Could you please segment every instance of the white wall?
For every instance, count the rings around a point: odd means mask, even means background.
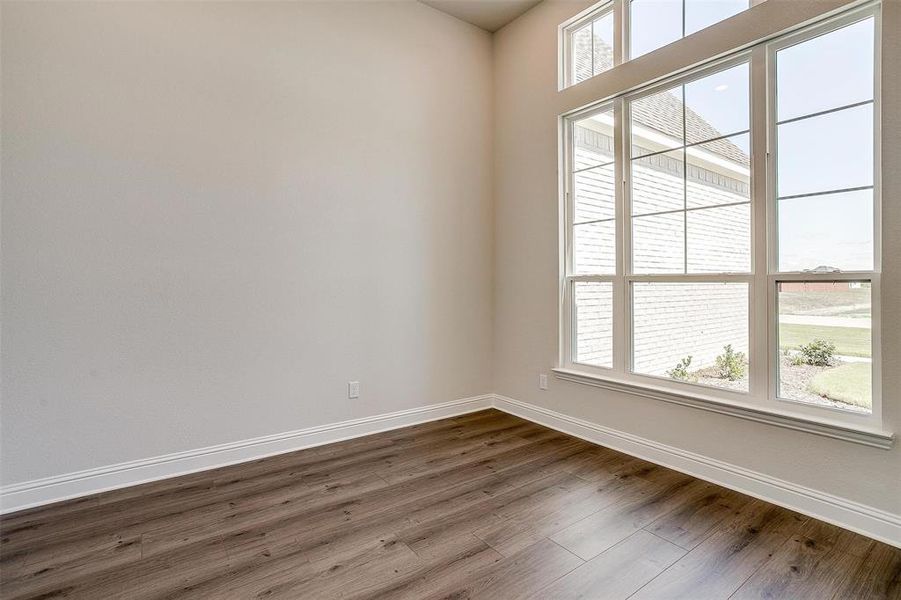
[[[491,389],[491,150],[491,39],[489,34],[415,2],[2,3],[2,483],[6,484],[485,393]],[[361,380],[362,398],[346,400],[346,381]]]
[[[547,0],[494,35],[495,78],[495,389],[498,393],[625,432],[901,515],[901,447],[887,451],[573,383],[551,379],[549,391],[538,391],[538,372],[548,372],[556,363],[558,348],[558,115],[680,68],[692,66],[694,58],[727,51],[775,23],[842,4],[841,0],[771,0],[735,18],[733,26],[702,32],[560,93],[557,89],[557,25],[591,4],[587,1]],[[901,263],[890,258],[901,255],[901,175],[901,29],[901,1],[885,4],[883,24],[883,149],[884,221],[883,332],[885,428],[901,432],[901,273]]]

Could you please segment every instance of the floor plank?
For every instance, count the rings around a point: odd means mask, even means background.
[[[685,554],[686,550],[643,530],[639,530],[625,540],[582,565],[546,588],[535,593],[530,597],[535,600],[551,598],[557,600],[596,599],[614,600],[625,599],[662,572]]]
[[[857,568],[850,574],[846,583],[834,596],[835,600],[843,599],[864,598],[876,600],[901,600],[901,549],[892,547],[881,543],[874,543]]]
[[[674,473],[653,484],[645,483],[639,487],[629,487],[616,502],[552,535],[551,539],[585,560],[589,560],[685,503],[701,496],[709,491],[711,485],[684,475]]]
[[[477,529],[474,534],[505,556],[510,556],[547,537],[616,502],[622,491],[629,484],[611,475],[608,479],[575,484],[567,488],[559,487],[560,493],[541,498],[534,506],[519,507],[518,512],[500,511],[505,518]]]
[[[409,598],[443,598],[466,599],[514,600],[522,598],[533,590],[543,587],[583,564],[582,560],[549,540],[545,539],[511,556],[479,569],[470,574],[469,579],[458,579],[445,584],[419,590],[415,596],[403,596]]]
[[[628,598],[774,598],[879,598],[901,600],[901,550],[621,453],[594,445],[495,410],[488,410],[60,503],[0,517],[0,597],[12,599],[63,598],[75,599],[418,598]]]
[[[634,600],[661,599],[673,599],[712,600],[729,598],[743,583],[769,560],[777,551],[807,521],[804,517],[779,507],[759,501],[754,501],[745,506],[728,525],[714,533],[691,551],[634,595]]]
[[[471,535],[466,538],[466,542],[457,545],[453,553],[442,553],[441,560],[423,560],[422,566],[414,572],[405,574],[395,579],[391,584],[346,597],[354,600],[363,599],[390,600],[394,599],[415,600],[434,597],[448,597],[449,591],[442,594],[442,590],[448,590],[470,581],[478,574],[484,573],[488,569],[502,561],[503,557],[480,540]]]
[[[820,521],[812,520],[786,543],[782,545],[772,558],[746,581],[733,597],[737,600],[776,598],[816,599],[833,597],[850,583],[852,575],[860,569],[867,553],[875,545],[873,541],[854,533]]]
[[[721,524],[736,514],[743,507],[754,500],[750,497],[718,486],[712,486],[704,495],[685,503],[668,514],[655,521],[647,527],[648,531],[688,550],[692,549],[705,539]]]

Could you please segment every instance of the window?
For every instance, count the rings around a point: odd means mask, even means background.
[[[861,8],[648,87],[565,117],[565,228],[561,367],[603,379],[759,409],[873,425],[879,423],[879,182],[876,174],[878,98],[875,85],[878,6]],[[705,4],[686,0],[679,13],[689,23],[689,6]]]
[[[635,58],[710,26],[748,8],[751,0],[604,0],[561,26],[561,88],[574,85],[610,69],[624,60],[619,49],[628,47],[628,58]],[[621,23],[628,23],[628,27],[622,27]]]
[[[597,7],[593,8],[588,14],[563,27],[565,86],[573,85],[609,69],[614,66],[614,24],[613,3],[606,0]]]
[[[625,254],[632,260],[623,281],[630,299],[632,335],[632,373],[742,392],[748,392],[751,240],[749,61],[744,59],[698,73],[673,85],[669,84],[629,98],[625,103],[628,122],[627,202],[631,234],[631,251]],[[718,365],[730,360],[729,377],[722,377]]]
[[[630,45],[629,58],[635,58],[664,46],[725,19],[748,8],[750,0],[629,0]]]
[[[771,277],[776,293],[779,356],[776,395],[782,399],[867,413],[873,410],[873,296],[878,284],[875,247],[876,182],[875,177],[875,15],[842,26],[820,30],[813,35],[793,36],[770,47],[770,58],[775,71],[772,129],[777,174],[773,183],[776,215],[775,258]]]

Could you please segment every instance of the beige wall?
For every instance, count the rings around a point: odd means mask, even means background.
[[[494,36],[490,35],[416,3],[2,3],[2,410],[0,414],[4,484],[469,396],[492,391],[901,514],[901,449],[886,451],[555,380],[547,393],[537,390],[537,374],[553,368],[557,354],[557,116],[562,112],[687,65],[687,57],[728,51],[761,30],[761,8],[774,5],[785,22],[842,0],[771,0],[709,34],[699,34],[558,94],[556,25],[589,4],[587,0],[547,0]],[[901,21],[901,2],[889,0],[884,10],[884,256],[901,256],[901,165],[901,76]],[[901,431],[901,264],[887,261],[883,282],[886,428]],[[345,383],[361,380],[363,397],[347,401]]]
[[[651,79],[696,63],[706,55],[723,53],[781,23],[797,22],[842,1],[771,0],[742,14],[716,30],[707,30],[563,92],[557,92],[557,26],[591,2],[547,0],[495,35],[495,389],[498,393],[669,445],[901,515],[901,448],[881,450],[671,404],[552,379],[549,391],[538,391],[537,375],[554,367],[558,350],[558,115]],[[884,257],[901,256],[901,203],[895,201],[901,194],[901,40],[901,2],[890,0],[884,10],[883,80]],[[883,280],[885,426],[888,430],[901,431],[901,319],[901,263],[888,259]]]
[[[2,3],[2,482],[6,484],[486,393],[491,386],[491,35],[416,2],[76,3]],[[353,379],[363,386],[360,400],[346,399],[346,382]]]

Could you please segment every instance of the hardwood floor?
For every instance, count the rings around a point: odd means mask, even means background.
[[[901,598],[901,550],[694,478],[556,432],[497,411],[490,410],[13,514],[0,520],[0,597],[5,598],[239,598],[482,598],[497,599],[640,598],[742,599],[753,598]]]

